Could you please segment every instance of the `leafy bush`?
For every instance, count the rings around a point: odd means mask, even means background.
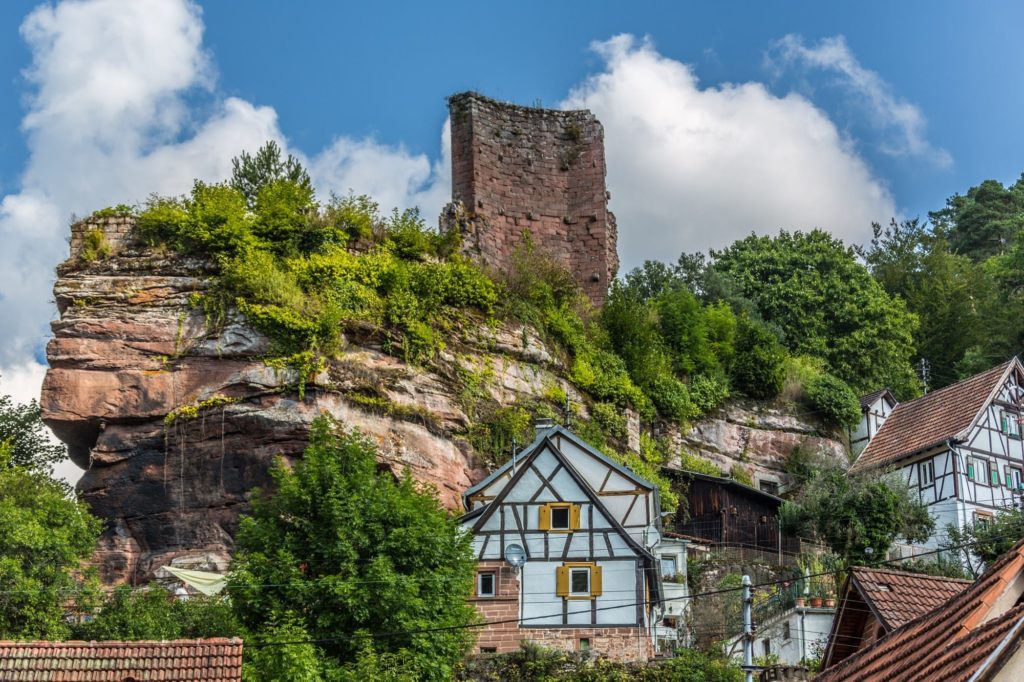
[[[91,228],[85,232],[84,236],[82,249],[79,255],[80,260],[86,263],[90,263],[108,258],[112,252],[111,246],[107,240],[103,231],[98,228]]]
[[[722,471],[710,461],[697,455],[692,454],[685,450],[681,450],[679,454],[680,460],[680,468],[686,470],[713,476],[723,476]]]
[[[784,352],[776,337],[761,324],[744,319],[739,322],[735,350],[736,354],[731,375],[734,385],[749,397],[768,400],[776,397],[782,389],[784,377],[783,370]]]
[[[73,625],[71,638],[87,641],[94,640],[163,640],[187,638],[231,637],[240,635],[241,627],[236,619],[226,598],[195,595],[186,600],[177,600],[165,589],[157,584],[135,591],[127,586],[120,586],[108,596],[92,620]]]
[[[754,483],[752,475],[748,469],[739,464],[733,464],[730,469],[729,475],[737,482],[752,488]]]
[[[851,427],[857,424],[861,416],[860,404],[857,396],[846,383],[830,374],[825,374],[810,381],[806,386],[806,399],[808,404],[825,422],[834,426],[845,427]]]
[[[722,377],[704,374],[700,374],[692,378],[689,387],[689,395],[694,407],[699,414],[707,414],[722,404],[729,396],[729,387],[727,381]]]

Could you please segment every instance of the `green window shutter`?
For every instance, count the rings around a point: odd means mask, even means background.
[[[975,476],[973,459],[969,457],[966,460],[967,478],[973,480]]]
[[[1000,486],[1000,479],[998,471],[997,466],[993,466],[990,474],[992,485],[996,486]]]

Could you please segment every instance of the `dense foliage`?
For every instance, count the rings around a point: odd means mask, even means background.
[[[805,233],[781,231],[777,237],[750,236],[713,255],[713,268],[732,282],[739,294],[751,301],[762,318],[780,330],[784,344],[794,354],[818,357],[826,360],[830,372],[862,393],[889,385],[904,394],[914,392],[916,384],[911,364],[914,348],[912,337],[917,322],[901,300],[888,294],[858,261],[856,251],[820,229]]]
[[[623,663],[606,660],[593,660],[584,653],[548,649],[530,644],[524,644],[519,651],[508,654],[492,655],[475,658],[460,666],[455,679],[464,682],[490,682],[497,679],[506,682],[738,682],[743,679],[743,671],[719,653],[706,652],[695,649],[679,649],[673,657],[653,664],[639,663]]]
[[[962,561],[977,577],[986,566],[1008,551],[1024,537],[1024,509],[1008,508],[999,512],[989,521],[981,523],[974,522],[961,528],[951,525],[946,528],[946,538],[945,548],[954,556],[959,557]]]
[[[92,572],[82,567],[93,551],[101,525],[75,497],[66,484],[55,481],[37,467],[18,466],[12,463],[12,445],[0,442],[0,587],[0,639],[62,638],[69,632],[64,616],[68,608],[87,608],[95,582]],[[29,461],[37,461],[32,452],[27,452]]]
[[[159,640],[238,636],[242,633],[228,600],[222,597],[193,596],[185,600],[177,600],[165,589],[156,584],[144,590],[134,590],[127,586],[119,587],[107,596],[92,619],[72,626],[71,638],[86,641],[97,640]]]
[[[921,321],[915,336],[916,356],[930,361],[931,387],[941,387],[1024,352],[1024,176],[1008,187],[990,179],[960,195],[951,196],[943,209],[929,214],[930,223],[924,224],[918,220],[894,221],[886,228],[874,225],[875,236],[864,252],[867,267],[887,291],[904,299],[908,307]]]
[[[15,404],[9,396],[0,394],[0,446],[7,449],[9,466],[19,466],[49,470],[53,465],[66,458],[66,447],[61,443],[55,443],[49,436],[48,430],[41,419],[39,405],[35,401],[25,404]]]
[[[324,416],[314,423],[304,458],[290,466],[281,460],[274,468],[275,495],[255,497],[252,516],[242,520],[229,593],[242,623],[256,634],[254,643],[263,641],[260,630],[267,625],[306,633],[298,641],[315,640],[321,672],[327,677],[356,672],[369,658],[386,667],[396,666],[421,680],[445,680],[474,639],[473,631],[459,628],[473,621],[476,612],[464,601],[472,586],[475,564],[470,548],[470,537],[462,532],[431,491],[422,491],[407,474],[397,480],[389,471],[378,470],[375,446],[359,434],[348,433]]]
[[[792,501],[785,502],[779,514],[784,532],[821,538],[846,565],[871,565],[885,559],[891,546],[898,538],[910,542],[924,542],[934,530],[934,522],[926,506],[900,481],[893,478],[869,474],[847,474],[842,467],[824,465],[812,469]]]

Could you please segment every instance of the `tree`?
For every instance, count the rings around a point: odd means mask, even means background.
[[[319,417],[312,426],[309,445],[302,459],[291,466],[281,460],[271,469],[276,489],[273,495],[256,494],[251,517],[243,519],[236,540],[237,551],[228,591],[243,624],[254,630],[270,622],[302,628],[321,651],[325,675],[352,670],[369,657],[396,654],[424,680],[447,680],[454,665],[470,647],[475,634],[464,627],[475,620],[475,612],[465,601],[472,588],[476,568],[470,540],[432,493],[415,484],[408,472],[398,479],[377,467],[375,446],[359,433],[347,432],[327,417]]]
[[[735,387],[750,397],[768,400],[776,397],[782,389],[784,378],[783,369],[785,354],[775,336],[763,325],[742,317],[737,326],[735,349],[735,358],[732,365],[731,378]]]
[[[242,194],[250,208],[255,207],[261,191],[271,185],[276,181],[285,180],[295,185],[311,198],[313,194],[312,182],[307,172],[297,158],[290,154],[282,160],[282,151],[276,141],[270,140],[261,147],[254,156],[244,150],[239,156],[232,159],[232,176],[229,184]]]
[[[989,179],[969,189],[965,195],[955,195],[948,199],[943,209],[929,213],[929,217],[935,225],[938,232],[948,237],[956,253],[962,254],[977,262],[1006,251],[1008,247],[1024,229],[1024,173],[1015,184],[1005,187],[1000,181]]]
[[[1009,550],[1024,537],[1024,509],[1009,508],[999,512],[987,523],[972,523],[961,528],[954,525],[947,526],[947,540],[944,547],[951,553],[960,558],[976,577],[983,571],[984,567],[994,561]]]
[[[884,231],[877,223],[873,225],[874,235],[868,248],[863,251],[865,261],[872,274],[890,295],[901,297],[921,322],[913,335],[917,358],[927,358],[932,368],[931,388],[937,388],[955,382],[964,375],[958,370],[969,352],[986,355],[986,364],[976,370],[985,369],[1005,359],[1000,351],[991,352],[996,338],[1002,338],[1009,322],[1004,314],[1002,321],[993,328],[986,327],[982,317],[992,304],[992,299],[997,293],[994,279],[967,257],[955,254],[942,230],[933,230],[914,219],[897,223],[894,219]]]
[[[197,595],[185,600],[177,600],[165,589],[157,584],[144,589],[134,590],[127,586],[121,586],[108,595],[92,619],[72,627],[72,638],[86,641],[95,640],[164,640],[238,636],[241,629],[226,598],[220,596],[208,597]]]
[[[781,516],[786,532],[806,533],[821,538],[848,565],[870,565],[884,559],[891,545],[900,537],[912,543],[926,540],[934,530],[934,522],[924,504],[897,478],[871,474],[850,475],[838,466],[833,465],[817,472],[799,491],[793,501],[784,503]]]
[[[61,443],[53,443],[49,436],[49,430],[42,421],[38,402],[32,401],[27,404],[14,404],[10,396],[0,394],[0,445],[5,445],[8,449],[8,465],[38,468],[42,470],[50,470],[54,464],[66,458],[66,447]]]
[[[67,485],[52,479],[40,469],[13,465],[11,443],[0,443],[0,587],[0,639],[59,639],[68,633],[68,627],[63,618],[66,609],[76,605],[85,607],[95,582],[91,572],[82,568],[84,561],[90,557],[101,528],[101,522],[91,515],[84,504],[76,500]]]
[[[714,269],[732,280],[741,296],[752,301],[763,320],[781,330],[784,344],[792,354],[816,356],[825,360],[831,372],[861,393],[887,386],[903,395],[914,394],[917,389],[911,363],[914,352],[913,334],[917,321],[902,301],[887,294],[858,260],[856,251],[820,229],[809,232],[781,232],[774,237],[752,235],[719,252],[712,252]]]

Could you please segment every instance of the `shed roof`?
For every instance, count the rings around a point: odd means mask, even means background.
[[[860,651],[824,671],[815,678],[816,682],[835,682],[841,680],[884,680],[888,682],[909,682],[919,680],[942,680],[946,682],[965,682],[972,679],[986,679],[1001,668],[1006,657],[1016,651],[1024,635],[1024,606],[1018,598],[1005,605],[1006,597],[1015,597],[1024,571],[1024,539],[998,560],[976,581],[937,608],[906,623]]]
[[[740,482],[729,476],[717,476],[706,474],[684,469],[668,469],[677,476],[683,476],[703,481],[724,487],[734,489],[745,494],[760,498],[765,502],[776,505],[781,505],[784,500],[779,497]]]
[[[0,680],[7,682],[121,682],[128,680],[143,682],[159,680],[163,682],[240,682],[242,671],[242,639],[212,638],[208,639],[157,641],[76,641],[62,642],[34,641],[22,642],[0,641]]]
[[[985,408],[1011,368],[1021,366],[1016,357],[1009,361],[954,384],[934,391],[914,400],[897,405],[850,469],[855,472],[889,465],[904,457],[939,445],[948,440],[958,438],[974,424],[980,412]]]
[[[972,581],[888,569],[859,567],[853,567],[850,574],[852,586],[859,591],[874,613],[878,617],[886,631],[890,631],[938,607],[970,585]]]

